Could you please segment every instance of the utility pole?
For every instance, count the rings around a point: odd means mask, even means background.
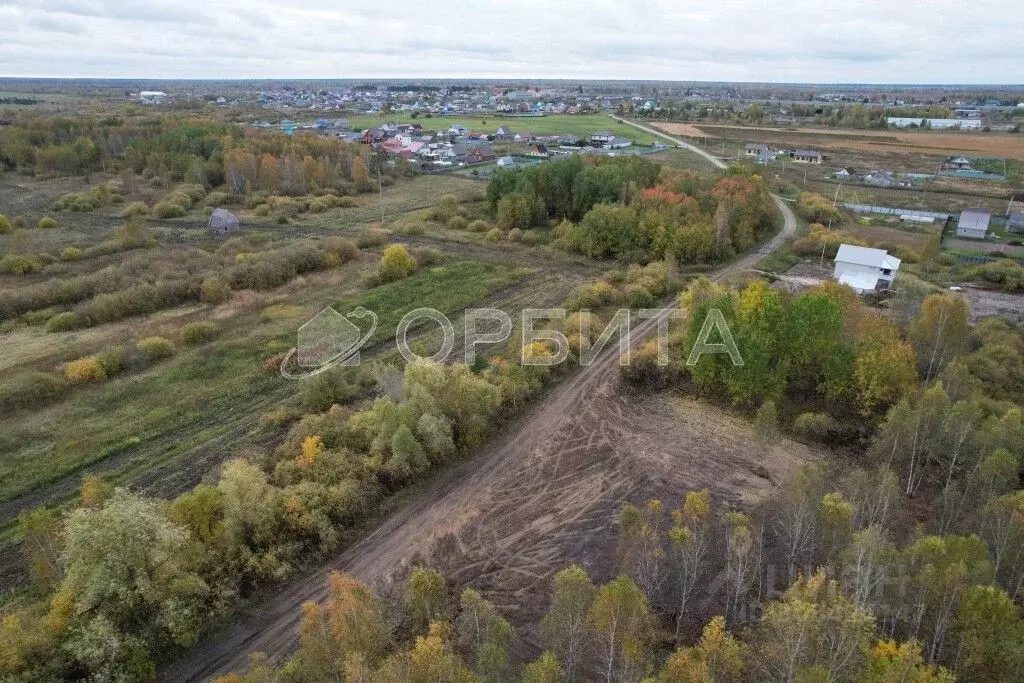
[[[383,227],[385,220],[384,202],[383,189],[382,176],[381,171],[378,165],[379,200],[381,219],[381,226]]]

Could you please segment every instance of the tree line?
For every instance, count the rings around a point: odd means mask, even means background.
[[[487,204],[501,230],[538,228],[552,219],[562,221],[556,232],[562,246],[595,257],[645,262],[667,258],[683,263],[714,263],[750,249],[775,229],[776,214],[769,192],[760,176],[746,174],[737,169],[723,178],[708,178],[667,168],[638,156],[581,158],[577,156],[516,170],[500,170],[492,177],[487,190]]]

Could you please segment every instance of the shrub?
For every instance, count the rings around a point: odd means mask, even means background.
[[[533,194],[512,194],[501,198],[497,205],[496,220],[498,227],[508,231],[514,228],[526,229],[542,223],[546,217],[546,208],[543,201]]]
[[[365,248],[377,246],[381,246],[387,242],[389,236],[386,231],[375,228],[370,228],[361,233],[356,239],[357,246],[361,248]]]
[[[797,213],[807,220],[812,222],[824,224],[831,222],[833,227],[842,222],[842,213],[832,206],[832,202],[818,194],[810,192],[801,192],[798,196],[796,202]]]
[[[153,215],[159,219],[169,219],[184,216],[186,212],[182,206],[166,201],[160,201],[153,208]]]
[[[67,262],[79,260],[82,256],[82,251],[74,247],[65,247],[60,254],[60,260]]]
[[[487,222],[483,220],[477,219],[470,223],[466,228],[471,232],[478,233],[485,232],[490,228]]]
[[[358,396],[361,390],[360,386],[352,380],[346,368],[334,368],[302,381],[300,386],[303,404],[307,410],[318,412],[325,411],[335,404],[345,404]]]
[[[522,233],[519,241],[525,245],[532,246],[538,244],[541,240],[541,236],[536,230],[529,230]]]
[[[150,361],[157,361],[171,356],[174,352],[174,345],[166,338],[159,336],[152,336],[141,339],[137,342],[138,350]]]
[[[468,226],[468,221],[464,217],[460,216],[453,216],[448,222],[448,227],[454,230],[465,230]]]
[[[508,237],[507,235],[509,241],[517,242],[521,240],[523,236],[524,232],[519,228],[514,228],[508,232]]]
[[[903,262],[909,264],[917,264],[921,259],[920,255],[917,251],[906,245],[900,244],[895,246],[892,252],[894,256],[898,258]]]
[[[438,222],[447,224],[450,220],[458,215],[459,211],[458,200],[456,196],[452,194],[444,194],[438,205],[433,208],[429,214],[430,219]]]
[[[88,356],[69,362],[65,369],[65,378],[70,382],[75,384],[93,381],[103,381],[107,376],[105,371],[99,360],[96,356]]]
[[[183,342],[187,344],[201,344],[213,340],[218,334],[218,329],[214,324],[207,322],[197,322],[185,325],[182,329],[181,336]]]
[[[10,382],[0,385],[0,407],[4,412],[36,406],[51,402],[60,396],[66,388],[65,382],[60,378],[51,374],[33,371],[13,378]]]
[[[53,205],[53,209],[60,212],[70,211],[73,212],[86,212],[91,211],[101,206],[103,202],[99,196],[92,192],[87,193],[70,193],[63,196]]]
[[[107,377],[115,375],[124,370],[125,366],[125,351],[123,347],[119,346],[108,346],[103,349],[97,357],[99,363]]]
[[[230,298],[232,292],[231,288],[224,280],[217,276],[211,276],[206,278],[201,282],[200,289],[200,299],[205,303],[216,305],[222,303]]]
[[[979,279],[1007,291],[1019,291],[1024,290],[1024,267],[1013,259],[1004,259],[994,262],[980,265],[967,271],[964,276],[968,279]]]
[[[811,412],[806,412],[801,414],[794,420],[793,427],[797,433],[809,438],[816,439],[823,439],[829,437],[839,430],[839,425],[837,421],[827,414]]]
[[[411,250],[411,254],[418,268],[419,267],[428,267],[440,263],[443,259],[443,255],[441,251],[434,247],[416,247]]]
[[[204,202],[207,206],[216,207],[236,202],[236,196],[223,191],[215,191],[217,192],[212,192],[207,195]]]
[[[125,218],[130,218],[148,215],[150,210],[146,203],[141,201],[135,201],[125,206],[120,215]]]
[[[53,229],[57,227],[57,223],[53,218],[48,216],[44,216],[38,223],[38,227],[41,229]]]
[[[486,233],[485,238],[488,241],[500,241],[503,235],[501,231],[497,228],[492,228]]]
[[[348,239],[340,237],[327,237],[321,241],[321,248],[326,252],[336,258],[339,264],[347,263],[357,258],[359,254],[359,248],[355,243]]]
[[[23,321],[28,325],[44,325],[54,314],[54,310],[51,308],[45,308],[45,309],[26,312],[23,316]]]
[[[566,308],[573,311],[577,310],[597,308],[614,303],[619,295],[611,284],[602,281],[581,288],[570,300],[566,302]]]
[[[275,219],[275,223],[282,225],[286,225],[290,222],[288,217],[284,215],[278,215]]]
[[[18,216],[15,217],[12,221],[12,227],[16,230],[23,230],[27,229],[27,222],[24,216]]]
[[[38,258],[23,254],[9,253],[0,258],[0,272],[4,272],[17,275],[23,275],[41,270],[43,265]]]
[[[423,235],[425,232],[425,226],[421,223],[415,222],[413,223],[406,223],[396,227],[394,231],[400,235]]]
[[[0,234],[6,234],[12,231],[12,226],[10,222],[4,214],[0,214]]]
[[[46,330],[51,333],[75,330],[86,326],[88,321],[82,316],[75,312],[69,311],[60,313],[50,318],[46,325]]]
[[[411,274],[416,268],[416,262],[403,245],[393,244],[385,248],[380,265],[380,278],[386,282],[401,279]]]

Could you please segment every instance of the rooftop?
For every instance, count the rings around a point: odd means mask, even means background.
[[[888,254],[885,250],[851,245],[841,244],[835,258],[835,262],[840,262],[866,266],[887,270],[898,270],[902,260]]]
[[[971,230],[983,230],[987,231],[991,218],[991,213],[987,210],[979,208],[967,208],[961,214],[958,223],[958,229],[961,228]]]

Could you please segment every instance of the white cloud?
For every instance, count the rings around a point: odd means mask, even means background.
[[[612,78],[691,80],[940,83],[1024,83],[1024,61],[1015,54],[1014,43],[1024,32],[1024,16],[1015,0],[933,0],[926,5],[868,0],[837,7],[819,0],[688,0],[563,0],[492,0],[486,3],[352,0],[341,6],[316,0],[270,0],[265,2],[168,0],[0,0],[0,75],[154,78],[295,77],[325,78],[428,77]]]

